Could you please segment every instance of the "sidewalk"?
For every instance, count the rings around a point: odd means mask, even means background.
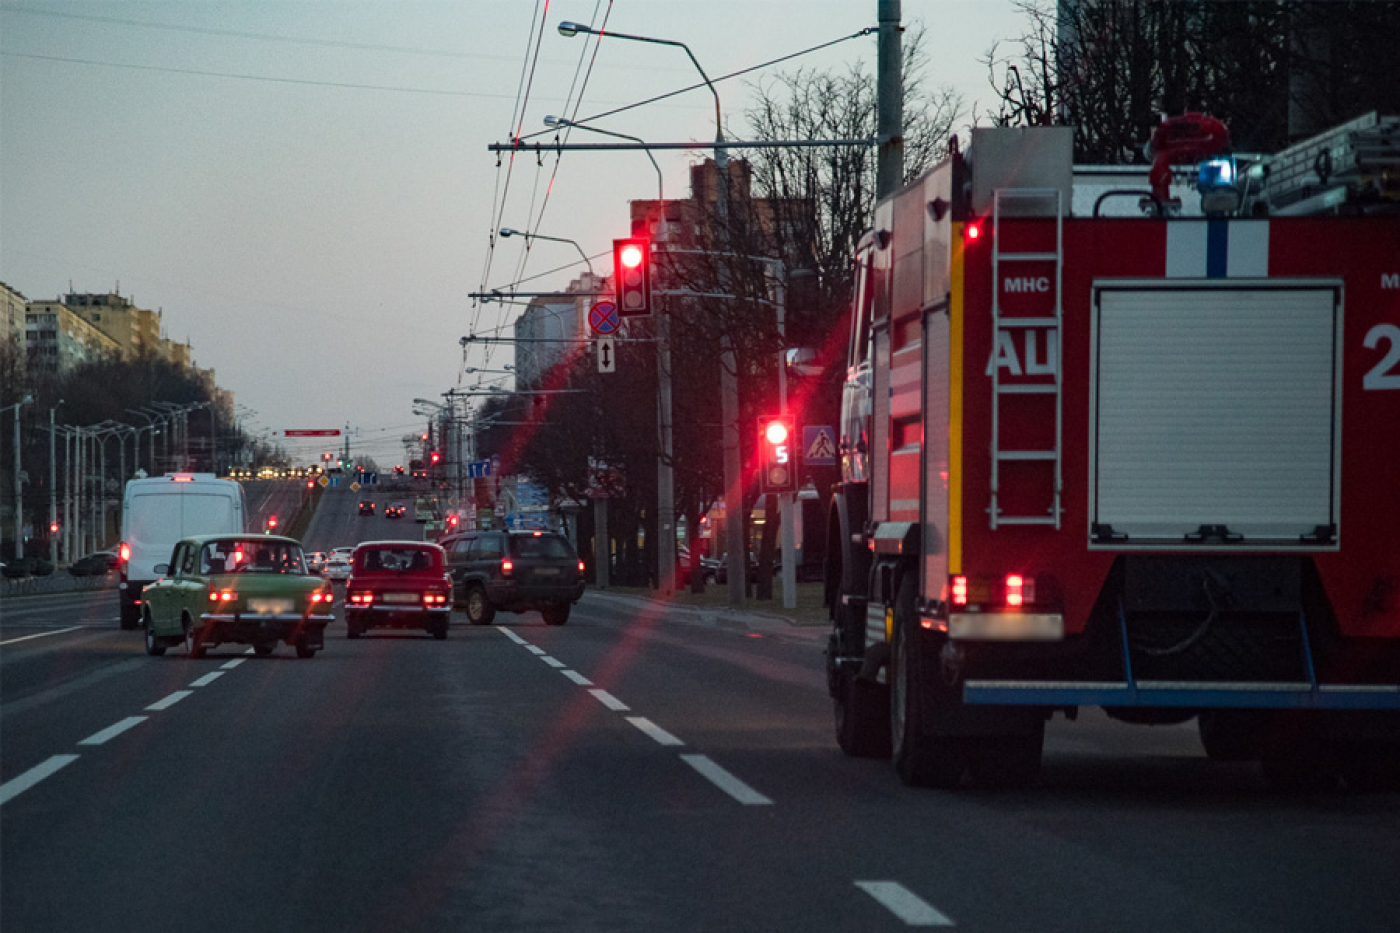
[[[25,596],[108,589],[115,589],[119,579],[115,572],[104,575],[74,577],[65,570],[57,570],[49,575],[18,578],[0,578],[0,599]]]
[[[644,588],[612,587],[601,589],[591,586],[585,592],[584,600],[624,603],[633,606],[647,606],[673,613],[686,615],[693,621],[704,625],[750,631],[823,630],[830,625],[826,608],[821,605],[822,583],[804,583],[797,586],[797,607],[790,609],[782,607],[781,585],[775,586],[775,600],[746,599],[743,609],[733,609],[728,604],[728,592],[725,586],[708,586],[703,593],[695,594],[688,590],[678,591],[669,602],[654,596],[652,591]]]

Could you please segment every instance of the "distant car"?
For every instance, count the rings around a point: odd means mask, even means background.
[[[98,551],[87,555],[74,562],[69,566],[68,571],[72,576],[99,576],[118,569],[119,563],[118,555],[113,551]]]
[[[310,573],[323,573],[327,559],[327,553],[319,550],[306,555],[307,568]]]
[[[423,629],[439,640],[446,640],[452,607],[452,579],[447,573],[445,551],[437,545],[420,542],[398,541],[364,542],[356,548],[351,563],[351,573],[346,590],[345,612],[348,638],[355,639],[368,630],[381,627]]]
[[[354,546],[342,546],[334,548],[328,555],[328,559],[332,557],[340,557],[348,562],[353,554]]]
[[[359,514],[363,516],[368,515],[373,516],[375,513],[375,502],[371,500],[361,500],[359,503]]]
[[[406,507],[401,503],[391,503],[386,508],[384,514],[386,518],[398,519],[403,517],[406,513]]]
[[[351,562],[344,557],[333,554],[326,562],[322,572],[324,577],[333,582],[343,582],[349,579],[351,572]]]
[[[457,601],[465,608],[468,619],[474,625],[488,625],[498,610],[520,613],[537,609],[549,626],[566,624],[573,603],[580,599],[584,590],[583,564],[566,538],[557,533],[538,531],[475,531],[447,537],[441,542],[447,553]]]
[[[225,643],[251,644],[258,655],[271,655],[280,640],[294,647],[299,658],[311,658],[324,644],[324,628],[334,619],[332,593],[320,578],[308,573],[300,543],[287,537],[260,535],[206,535],[182,539],[175,545],[169,564],[158,564],[155,569],[162,576],[142,590],[142,619],[148,655],[162,656],[168,647],[183,643],[190,658],[201,658],[210,647]]]

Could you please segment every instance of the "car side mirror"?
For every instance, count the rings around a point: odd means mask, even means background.
[[[169,564],[162,563],[155,565],[154,569],[155,573],[162,576],[168,573],[170,569]]]

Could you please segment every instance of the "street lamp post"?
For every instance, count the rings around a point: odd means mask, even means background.
[[[726,538],[728,550],[728,584],[730,606],[742,608],[745,598],[746,550],[743,533],[742,508],[742,468],[739,445],[737,359],[731,336],[726,328],[721,338],[721,378],[724,481],[726,513]],[[716,130],[714,156],[716,168],[716,213],[719,224],[721,250],[728,247],[728,170],[720,98],[713,83],[687,45],[678,41],[613,32],[602,32],[574,22],[561,22],[557,28],[560,34],[568,38],[579,33],[678,47],[685,51],[714,97]],[[675,555],[674,503],[657,518],[660,533],[659,580],[665,593],[674,590]],[[669,423],[663,430],[663,435],[669,434]]]
[[[22,465],[21,458],[20,423],[20,407],[34,402],[33,394],[25,394],[20,401],[9,407],[14,411],[13,425],[14,429],[13,445],[14,461],[13,489],[14,497],[15,556],[18,561],[23,559]]]
[[[64,400],[60,399],[50,408],[49,433],[49,516],[50,523],[49,542],[50,563],[56,567],[58,562],[58,535],[54,532],[57,519],[57,506],[56,433],[55,414],[58,407],[64,404]]]
[[[504,238],[508,238],[512,236],[519,236],[525,239],[528,245],[529,240],[534,239],[571,244],[578,250],[589,271],[590,277],[596,278],[591,262],[579,244],[575,240],[544,235],[527,231],[516,230],[512,228],[502,227],[499,231],[499,235]]]

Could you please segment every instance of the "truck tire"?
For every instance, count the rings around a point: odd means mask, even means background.
[[[939,737],[926,734],[924,703],[939,701],[933,694],[935,683],[917,651],[919,628],[914,607],[915,599],[914,574],[906,573],[899,583],[894,608],[894,642],[891,660],[891,718],[892,752],[895,768],[902,782],[910,786],[950,789],[959,785],[967,769],[966,740],[958,737]]]
[[[1340,770],[1348,788],[1357,793],[1400,793],[1400,743],[1380,741],[1348,743],[1340,749]]]
[[[540,611],[543,618],[547,625],[556,626],[565,625],[570,614],[571,604],[565,602],[546,607]]]
[[[838,674],[838,683],[833,703],[836,736],[838,745],[844,754],[852,758],[889,759],[892,752],[890,722],[890,691],[888,685],[859,677],[852,671],[847,670]]]
[[[1273,790],[1289,793],[1314,793],[1335,790],[1340,777],[1339,761],[1335,749],[1310,735],[1302,734],[1285,739],[1281,737],[1266,742],[1260,753],[1260,761],[1266,782]]]

